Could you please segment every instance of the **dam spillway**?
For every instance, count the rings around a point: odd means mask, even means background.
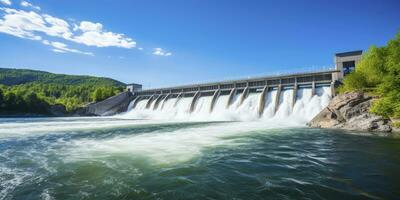
[[[338,71],[324,71],[322,72],[306,73],[281,76],[265,77],[209,83],[139,91],[134,93],[134,98],[129,105],[128,110],[124,115],[132,118],[149,119],[172,119],[185,120],[189,119],[198,120],[247,120],[268,119],[277,118],[281,119],[294,118],[303,122],[306,122],[310,120],[327,105],[334,94],[334,75]]]

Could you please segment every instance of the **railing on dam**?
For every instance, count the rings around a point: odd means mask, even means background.
[[[144,90],[135,92],[134,95],[146,98],[162,95],[171,95],[176,96],[180,94],[183,95],[190,95],[192,96],[199,92],[203,95],[213,95],[216,90],[225,93],[234,89],[240,92],[244,91],[246,89],[250,92],[261,92],[261,89],[267,87],[270,89],[277,89],[282,90],[286,88],[301,87],[310,87],[314,88],[323,85],[333,85],[334,79],[334,74],[340,72],[336,70],[330,70],[328,71],[306,73],[301,73],[278,76],[269,76],[245,79],[206,83],[200,84],[196,84],[173,87],[153,89]]]

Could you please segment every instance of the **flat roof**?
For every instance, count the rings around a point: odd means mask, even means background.
[[[335,56],[338,57],[343,57],[352,56],[361,55],[363,51],[362,50],[358,50],[356,51],[352,51],[346,52],[336,53]]]
[[[143,86],[141,84],[131,83],[130,84],[126,84],[126,86]]]

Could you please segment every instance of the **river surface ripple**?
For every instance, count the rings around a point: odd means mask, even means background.
[[[183,122],[136,120],[109,118],[16,118],[14,119],[0,119],[0,199],[243,199],[398,199],[400,195],[400,140],[395,138],[386,138],[356,133],[333,130],[312,129],[301,126],[286,126],[282,123],[266,122]]]

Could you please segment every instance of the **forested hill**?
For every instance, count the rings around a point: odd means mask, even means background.
[[[0,116],[5,115],[16,115],[28,113],[35,114],[41,114],[48,115],[53,113],[55,105],[60,109],[61,105],[67,113],[72,113],[77,109],[89,103],[101,101],[107,98],[117,94],[123,91],[125,84],[116,80],[109,78],[86,76],[56,74],[42,71],[23,69],[16,69],[0,68]]]
[[[98,77],[90,76],[74,75],[56,74],[48,72],[35,70],[24,69],[20,69],[0,68],[0,84],[9,86],[30,83],[50,84],[71,85],[98,85],[121,86],[125,86],[125,84],[119,81],[109,78]]]

